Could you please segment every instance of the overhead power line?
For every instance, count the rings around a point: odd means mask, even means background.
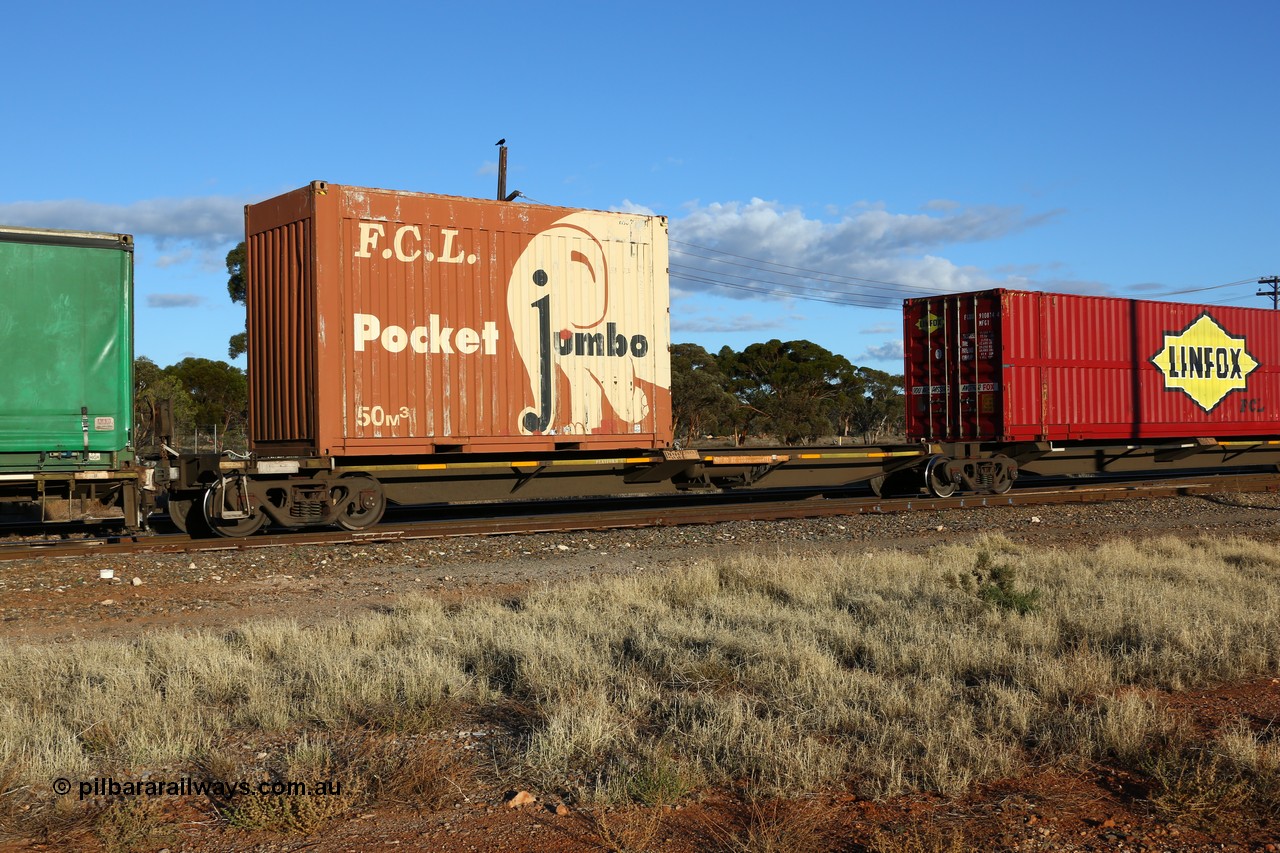
[[[1252,283],[1260,280],[1256,278],[1249,278],[1247,279],[1216,285],[1159,292],[1152,295],[1164,296],[1180,295],[1201,292],[1238,286],[1242,284]]]
[[[854,291],[838,290],[814,285],[819,283],[806,279],[801,283],[782,281],[763,280],[747,275],[724,271],[713,271],[698,267],[693,267],[678,263],[672,263],[670,267],[674,275],[683,275],[708,278],[714,282],[722,282],[730,280],[759,287],[764,287],[782,292],[813,293],[829,298],[846,299],[855,302],[879,305],[886,303],[895,303],[900,300],[892,296],[876,293],[865,293]]]

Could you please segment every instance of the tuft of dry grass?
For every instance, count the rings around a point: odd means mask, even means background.
[[[443,808],[456,797],[473,775],[456,748],[447,742],[438,740],[405,740],[382,738],[364,739],[360,747],[359,758],[353,770],[356,776],[370,780],[369,796],[379,801],[397,803],[423,811],[435,811]]]
[[[615,811],[604,809],[591,810],[583,813],[580,818],[584,833],[584,840],[589,841],[591,845],[609,853],[649,853],[659,848],[660,836],[664,827],[664,816],[662,810],[651,808],[632,808]]]
[[[722,826],[712,833],[716,840],[715,849],[728,853],[816,853],[830,848],[832,839],[827,837],[828,816],[818,807],[805,801],[749,798],[740,809],[741,818],[727,826]]]
[[[975,848],[966,840],[964,833],[958,828],[945,830],[931,824],[905,826],[890,830],[878,830],[867,846],[872,853],[967,853]]]

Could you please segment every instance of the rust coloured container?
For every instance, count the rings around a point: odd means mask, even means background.
[[[248,337],[251,448],[260,455],[389,456],[450,452],[667,447],[671,440],[667,219],[316,183],[246,208]]]
[[[1280,311],[1006,290],[988,291],[909,300],[904,303],[907,433],[911,440],[956,441],[1117,441],[1273,436],[1280,432]]]

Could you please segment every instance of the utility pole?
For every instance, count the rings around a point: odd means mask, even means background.
[[[498,182],[497,191],[496,200],[504,200],[506,193],[507,165],[507,155],[508,151],[505,137],[495,143],[499,149]]]
[[[506,189],[507,173],[507,152],[506,139],[502,138],[496,144],[499,148],[498,185],[496,199],[509,202],[524,194],[517,190],[507,193]]]
[[[1255,295],[1262,297],[1268,297],[1272,300],[1273,306],[1273,310],[1280,309],[1280,276],[1271,276],[1267,277],[1259,277],[1258,284],[1271,287],[1271,291],[1261,290]]]

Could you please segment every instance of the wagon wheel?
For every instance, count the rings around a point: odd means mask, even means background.
[[[184,500],[169,498],[167,502],[167,513],[171,524],[184,534],[190,532],[192,513],[195,501],[190,499]]]
[[[359,475],[345,475],[330,491],[330,499],[335,511],[334,522],[343,529],[353,531],[367,529],[380,521],[386,508],[387,502],[380,483],[371,477]]]
[[[939,498],[947,498],[955,494],[956,486],[946,475],[946,465],[949,460],[941,456],[935,456],[927,463],[924,474],[926,489],[933,495]]]
[[[214,510],[224,499],[226,480],[205,491],[200,514],[205,524],[217,535],[230,538],[246,537],[260,530],[265,524],[267,520],[265,513],[253,509],[248,517],[237,519],[227,519],[215,517]],[[192,525],[189,516],[188,525]]]
[[[171,525],[181,532],[187,534],[194,539],[209,538],[214,534],[204,519],[202,501],[198,499],[179,499],[169,498],[166,503],[166,511]]]

